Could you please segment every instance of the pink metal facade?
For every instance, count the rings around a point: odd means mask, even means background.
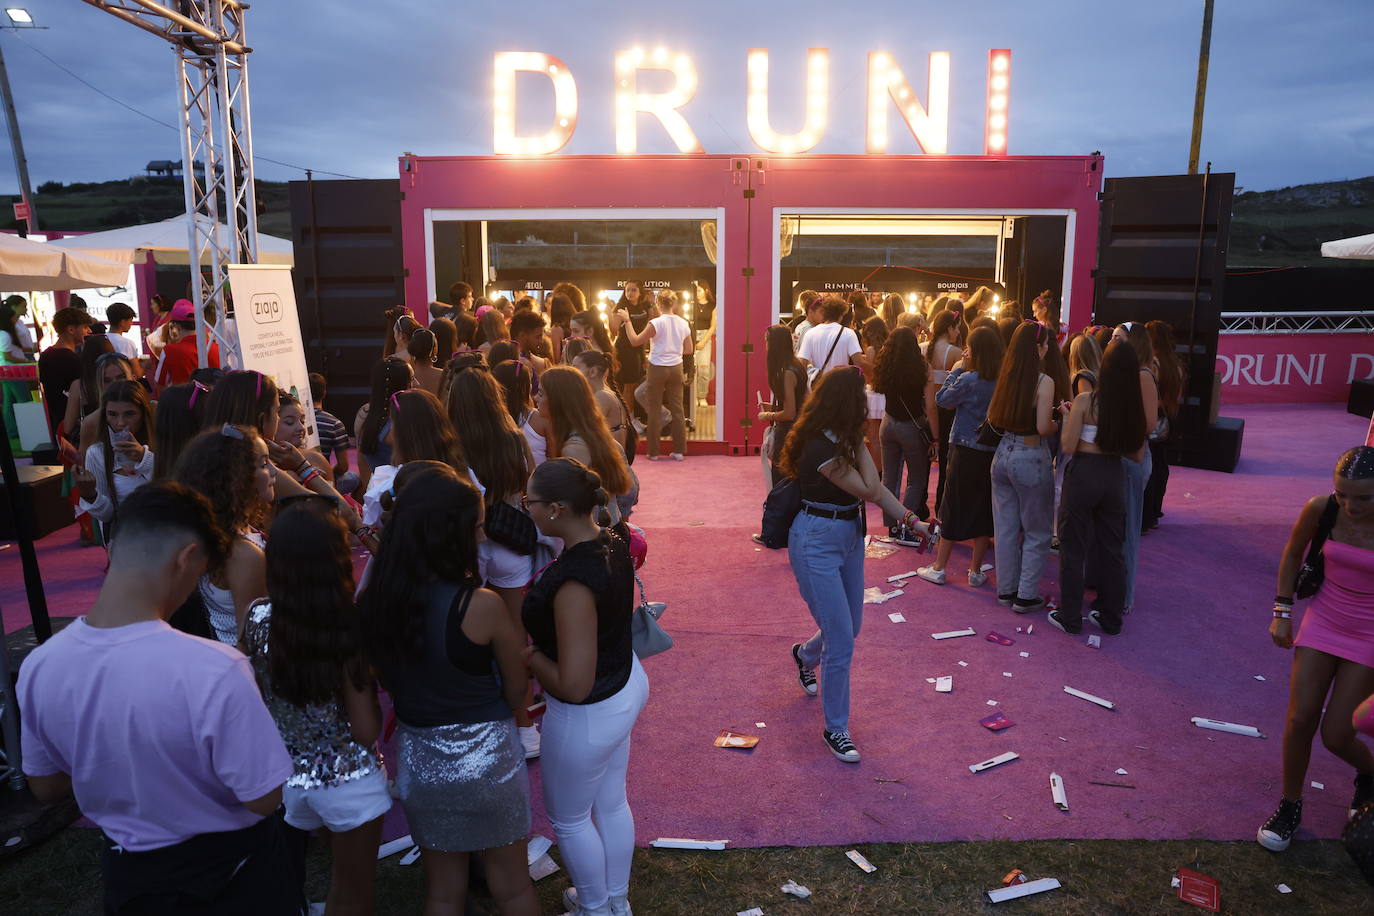
[[[776,213],[829,209],[847,212],[1022,213],[1027,211],[1061,213],[1067,216],[1066,271],[1071,291],[1065,296],[1064,319],[1071,328],[1084,325],[1091,312],[1102,167],[1101,156],[1037,157],[812,156],[790,158],[709,155],[699,156],[404,157],[399,161],[407,304],[420,313],[428,300],[426,214],[436,209],[529,210],[533,220],[539,210],[577,208],[722,209],[724,214],[719,255],[725,280],[718,291],[723,420],[720,430],[724,451],[741,453],[747,438],[741,420],[757,410],[753,391],[764,388],[762,338],[772,318],[778,266],[775,261]],[[756,450],[762,431],[748,430],[749,451]],[[753,344],[746,383],[744,344]]]

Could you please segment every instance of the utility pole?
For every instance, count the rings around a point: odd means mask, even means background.
[[[1187,174],[1193,175],[1198,173],[1198,169],[1210,50],[1214,0],[1204,0],[1204,13],[1199,55],[1192,132]]]
[[[27,163],[22,143],[20,129],[2,49],[0,47],[0,91],[2,95],[9,135],[23,202],[28,205],[27,231],[35,231],[38,227],[38,216],[31,189]]]

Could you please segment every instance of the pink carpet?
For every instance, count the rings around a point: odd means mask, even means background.
[[[996,604],[992,585],[974,591],[962,583],[968,554],[957,548],[944,588],[913,580],[900,598],[869,608],[856,650],[851,729],[865,759],[857,766],[834,761],[821,741],[820,700],[801,694],[787,648],[814,630],[782,552],[759,550],[751,541],[764,488],[757,460],[718,457],[636,464],[645,495],[633,520],[647,530],[651,553],[643,574],[651,598],[669,603],[664,622],[678,644],[647,662],[652,695],[635,734],[629,787],[641,843],[663,836],[727,839],[735,846],[822,845],[880,841],[1070,838],[1172,838],[1249,839],[1276,802],[1290,653],[1272,647],[1266,631],[1278,556],[1302,501],[1328,491],[1330,469],[1338,453],[1363,439],[1366,423],[1334,406],[1252,406],[1227,412],[1247,418],[1244,457],[1235,475],[1174,468],[1161,527],[1143,538],[1136,606],[1121,637],[1104,637],[1101,651],[1049,627],[1042,613],[1021,619]],[[99,586],[101,555],[75,546],[74,527],[40,542],[53,615],[79,614]],[[1304,835],[1338,836],[1350,796],[1352,773],[1318,744],[1309,777],[1327,788],[1308,790]],[[7,631],[28,622],[16,549],[0,550],[0,599]],[[906,550],[867,564],[868,585],[928,562],[928,555]],[[1262,740],[1196,729],[1192,715],[1254,725],[1270,737]],[[710,742],[724,727],[762,736],[754,751],[721,750]],[[991,698],[1017,725],[998,734],[979,726]],[[1051,770],[1065,777],[1070,811],[1055,810],[1047,784]],[[974,776],[967,766],[1011,750],[1022,759]],[[1119,707],[1111,712],[1061,692],[1065,684],[1110,699]],[[929,634],[972,626],[979,636],[936,642]],[[937,695],[925,678],[953,674],[954,693]],[[1003,648],[982,638],[991,629],[1014,637],[1017,644]],[[1057,568],[1051,562],[1044,589],[1057,594]],[[1128,783],[1136,788],[1095,787],[1089,780]],[[397,811],[387,835],[403,829]],[[890,623],[892,611],[904,613],[907,623]],[[1033,635],[1014,633],[1031,622]]]

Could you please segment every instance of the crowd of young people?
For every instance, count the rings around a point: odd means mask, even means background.
[[[1168,470],[1154,476],[1152,467],[1178,408],[1183,382],[1167,325],[1134,322],[1067,335],[1051,295],[1044,291],[1032,304],[1035,319],[1020,320],[1016,303],[1000,303],[982,287],[967,298],[940,296],[925,313],[895,297],[800,295],[803,317],[793,328],[774,327],[767,336],[768,379],[774,401],[760,410],[759,421],[770,426],[763,446],[773,485],[785,476],[796,481],[802,507],[788,533],[789,560],[818,631],[791,649],[799,684],[808,695],[822,694],[826,744],[841,761],[856,762],[860,755],[848,730],[849,670],[862,617],[864,500],[880,504],[885,525],[940,532],[934,561],[916,571],[921,580],[944,586],[956,544],[971,542],[966,582],[977,589],[995,575],[997,602],[1024,616],[1047,608],[1041,582],[1052,554],[1058,550],[1061,600],[1048,622],[1071,635],[1082,631],[1085,587],[1095,592],[1086,619],[1107,635],[1118,635],[1134,598],[1134,577],[1141,534],[1159,523]],[[931,502],[931,465],[938,469]],[[996,565],[984,562],[992,548]]]
[[[544,802],[572,883],[564,902],[573,913],[626,914],[635,828],[625,792],[631,731],[648,695],[648,678],[631,649],[634,576],[629,523],[639,485],[631,469],[637,437],[629,409],[614,387],[618,354],[594,312],[557,309],[567,328],[552,345],[546,316],[527,303],[488,306],[479,320],[460,284],[428,328],[402,312],[390,315],[369,398],[354,420],[355,443],[324,408],[326,379],[311,377],[320,449],[306,445],[306,406],[258,371],[205,372],[165,387],[141,378],[126,358],[82,338],[85,322],[60,322],[80,374],[63,385],[79,428],[91,428],[74,480],[82,509],[100,521],[110,568],[92,612],[36,650],[24,666],[19,693],[24,712],[25,769],[41,799],[70,793],[105,834],[106,905],[113,911],[206,906],[225,912],[296,913],[303,906],[302,836],[328,833],[333,856],[327,912],[369,913],[381,819],[398,798],[425,863],[427,913],[463,913],[472,854],[481,858],[486,885],[503,913],[538,913],[524,851],[531,824],[529,766],[538,759]],[[658,398],[674,404],[676,448],[681,454],[682,355],[694,344],[665,296],[641,333]],[[385,730],[394,730],[393,783],[380,750]],[[148,754],[111,753],[132,732]]]

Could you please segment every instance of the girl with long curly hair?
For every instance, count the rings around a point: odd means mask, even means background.
[[[783,473],[796,480],[803,504],[789,530],[788,555],[800,591],[819,629],[808,641],[792,645],[791,652],[800,685],[809,696],[817,693],[815,669],[822,665],[824,740],[831,753],[844,762],[858,762],[860,755],[849,734],[849,683],[854,644],[862,622],[865,500],[876,501],[886,513],[906,524],[916,524],[916,514],[903,506],[882,484],[862,438],[866,403],[863,373],[855,367],[838,367],[823,373],[784,443],[780,463]]]
[[[197,591],[214,638],[227,644],[237,646],[250,605],[267,594],[264,538],[255,527],[271,504],[278,470],[268,456],[267,444],[254,427],[224,424],[218,429],[206,429],[187,445],[174,471],[174,480],[202,493],[209,501],[221,528],[231,540],[230,552],[221,572],[202,576]]]
[[[258,686],[295,766],[282,791],[286,823],[302,832],[323,829],[329,832],[332,871],[326,906],[332,911],[372,911],[376,857],[383,816],[392,808],[386,774],[376,743],[382,727],[375,683],[364,654],[360,620],[353,598],[353,567],[346,528],[332,501],[314,494],[297,498],[276,514],[266,555],[267,598],[251,604],[243,636],[243,648],[252,665]]]
[[[413,836],[424,851],[427,912],[463,912],[470,854],[480,854],[489,886],[503,914],[537,915],[539,906],[527,871],[526,840],[530,827],[529,783],[523,752],[519,750],[513,710],[524,703],[528,679],[522,655],[526,643],[497,594],[479,587],[478,531],[483,521],[483,500],[476,487],[445,465],[426,464],[419,472],[398,474],[400,489],[368,582],[359,600],[367,652],[394,704],[398,721],[396,786]]]

